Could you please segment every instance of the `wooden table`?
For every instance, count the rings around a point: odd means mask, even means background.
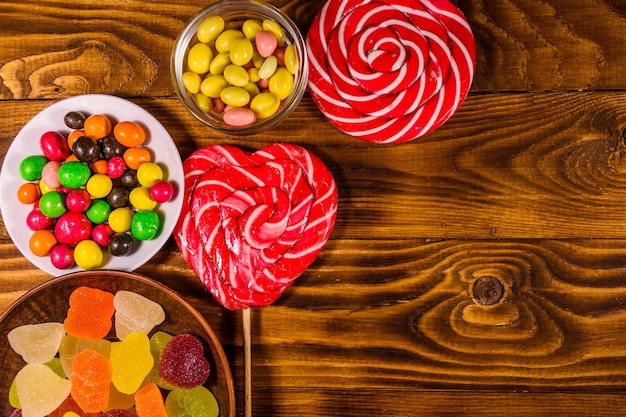
[[[307,94],[291,118],[271,131],[251,137],[234,137],[214,133],[190,116],[174,95],[169,72],[170,50],[182,25],[209,2],[165,1],[19,1],[0,2],[0,154],[3,158],[13,137],[29,119],[58,99],[84,93],[104,93],[124,97],[146,108],[168,128],[184,158],[196,148],[215,143],[234,144],[252,151],[272,142],[288,140],[306,147],[324,160],[337,180],[340,198],[336,228],[319,258],[282,298],[270,306],[252,311],[253,401],[255,416],[433,416],[624,415],[626,379],[626,140],[626,83],[622,69],[626,64],[626,1],[564,0],[455,1],[467,16],[475,35],[478,61],[471,93],[458,112],[441,128],[417,141],[395,146],[374,145],[344,135],[328,123]],[[239,415],[243,415],[242,335],[239,312],[226,311],[207,294],[170,239],[164,250],[137,271],[167,284],[190,300],[206,317],[225,346],[237,382]],[[0,310],[49,276],[32,266],[17,250],[0,222]],[[273,1],[306,31],[323,2],[312,0]]]

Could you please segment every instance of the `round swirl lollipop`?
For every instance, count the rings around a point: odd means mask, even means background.
[[[211,146],[197,150],[182,163],[185,174],[185,196],[181,215],[174,231],[174,237],[183,256],[214,297],[226,308],[234,310],[267,305],[276,300],[313,261],[326,242],[334,226],[338,198],[336,185],[330,172],[318,158],[303,148],[293,144],[272,144],[252,154],[233,146]]]
[[[330,122],[343,132],[363,140],[380,143],[397,143],[416,139],[436,129],[452,116],[466,97],[472,82],[475,64],[474,38],[468,23],[461,11],[447,0],[329,0],[315,17],[307,37],[307,53],[310,59],[309,87],[313,100]]]

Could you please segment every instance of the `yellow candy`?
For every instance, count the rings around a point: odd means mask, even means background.
[[[249,93],[251,98],[252,98],[260,94],[260,90],[258,86],[254,83],[252,82],[248,82],[245,86],[241,87]]]
[[[260,78],[258,74],[258,68],[254,67],[252,69],[251,67],[248,71],[249,80],[256,83],[257,82],[261,79]]]
[[[218,75],[222,74],[224,70],[227,66],[231,64],[230,57],[230,52],[223,52],[218,54],[217,54],[210,64],[209,70],[212,75]]]
[[[107,196],[110,192],[112,188],[112,181],[110,177],[105,174],[93,174],[89,179],[86,184],[86,189],[90,195],[94,199],[103,198]]]
[[[150,187],[159,181],[163,179],[163,171],[161,167],[156,163],[152,162],[145,162],[139,166],[136,173],[137,179],[140,184],[145,187]]]
[[[121,233],[126,232],[130,230],[133,214],[132,210],[127,207],[121,207],[114,210],[109,214],[108,223],[111,228],[116,232]],[[137,186],[133,191],[138,188]]]
[[[262,26],[263,30],[270,32],[275,36],[278,42],[278,46],[280,47],[284,46],[286,36],[284,30],[280,24],[275,21],[270,19],[263,20]]]
[[[259,52],[255,49],[253,53],[252,62],[255,68],[260,68],[263,64],[265,60],[265,58],[260,55]]]
[[[269,79],[276,71],[278,66],[278,62],[276,57],[272,55],[265,59],[258,72],[258,76],[262,79]]]
[[[49,187],[43,180],[42,178],[39,182],[39,185],[40,191],[42,195],[51,191],[56,191],[56,188]]]
[[[212,103],[210,99],[205,95],[201,93],[198,93],[193,96],[194,101],[199,109],[203,112],[206,113],[210,112],[212,108]]]
[[[276,94],[279,99],[283,100],[287,98],[291,92],[293,87],[294,81],[293,76],[286,68],[282,67],[277,69],[276,73],[269,79],[269,88],[270,92]]]
[[[209,70],[209,66],[213,58],[213,52],[210,47],[206,44],[202,43],[197,43],[189,49],[188,60],[188,69],[198,74],[206,74]]]
[[[284,61],[285,67],[290,73],[294,75],[297,73],[299,65],[297,50],[295,44],[291,44],[286,47],[284,55]]]
[[[237,65],[242,66],[248,63],[252,58],[254,49],[251,41],[245,38],[241,39],[237,39],[233,41],[230,51],[230,59],[233,64]]]
[[[129,195],[129,200],[132,206],[139,210],[151,210],[155,208],[157,204],[155,200],[152,199],[149,188],[141,186],[143,187],[136,187],[132,189]],[[109,221],[110,224],[110,218]],[[130,229],[130,223],[129,226]]]
[[[136,392],[154,365],[154,360],[150,351],[150,345],[148,335],[138,332],[131,332],[122,342],[113,342],[111,346],[111,354],[110,359],[112,374],[111,380],[116,389],[121,393],[132,394]]]
[[[202,82],[200,86],[201,93],[210,98],[215,98],[219,97],[222,90],[230,85],[223,75],[208,75]]]
[[[250,103],[250,108],[256,115],[258,119],[264,119],[269,117],[276,113],[279,107],[281,102],[279,98],[273,93],[269,92],[265,92],[257,95],[253,98]]]
[[[219,34],[215,41],[215,47],[219,54],[220,53],[225,52],[229,52],[235,40],[245,38],[242,32],[238,30],[232,29],[228,29]]]
[[[246,85],[249,81],[248,72],[242,67],[234,64],[230,64],[225,68],[223,73],[224,77],[230,84],[238,87],[242,87]]]
[[[76,245],[74,251],[74,259],[78,267],[87,270],[96,269],[100,267],[103,259],[103,254],[100,246],[94,240],[83,240]]]
[[[262,24],[258,20],[250,19],[244,22],[242,26],[242,31],[244,35],[247,39],[252,40],[256,37],[256,35],[259,31],[263,30]]]
[[[188,71],[182,74],[182,82],[185,88],[188,92],[192,94],[196,94],[200,89],[201,78],[200,75],[192,71]]]
[[[234,86],[230,86],[221,91],[220,96],[221,100],[227,105],[235,107],[242,107],[248,104],[250,100],[250,94],[244,89],[240,87]]]
[[[224,29],[225,24],[224,20],[221,16],[217,15],[215,16],[210,16],[203,20],[199,26],[197,30],[197,37],[200,42],[205,43],[213,42]]]

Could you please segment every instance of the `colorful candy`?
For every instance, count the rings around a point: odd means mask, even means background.
[[[299,65],[295,44],[288,45],[290,52],[289,70],[284,72],[278,71],[285,66],[284,59],[277,59],[285,53],[286,34],[283,28],[276,22],[270,19],[262,21],[251,19],[244,21],[240,29],[233,28],[225,29],[224,19],[220,16],[209,16],[201,22],[196,31],[197,43],[190,46],[187,58],[187,63],[182,75],[182,82],[187,91],[191,94],[197,106],[205,113],[212,113],[222,116],[225,123],[232,126],[248,126],[258,119],[269,118],[278,111],[281,102],[291,94]],[[276,96],[271,103],[278,102],[278,105],[269,105],[262,108],[250,105],[251,101],[262,92]],[[268,85],[274,86],[268,89]]]
[[[51,361],[55,356],[59,349],[60,344],[65,332],[63,324],[51,322],[49,323],[29,324],[20,326],[13,329],[7,335],[9,343],[12,349],[21,356],[26,363],[45,363]]]
[[[331,173],[317,157],[300,146],[288,144],[272,144],[252,154],[232,146],[211,146],[195,151],[183,164],[185,175],[185,192],[182,212],[174,232],[175,239],[185,259],[212,294],[224,306],[232,310],[269,304],[276,300],[313,261],[329,237],[335,222],[338,198],[336,186]]]
[[[102,339],[107,335],[112,326],[112,317],[115,311],[114,302],[114,295],[106,291],[88,287],[82,286],[73,291],[68,302],[70,306],[64,323],[65,331],[70,335],[78,338],[97,339]]]
[[[17,374],[15,380],[17,393],[22,409],[22,413],[24,417],[35,416],[46,416],[60,406],[70,393],[71,387],[70,381],[57,375],[54,371],[44,364],[38,363],[31,363],[24,366]]]
[[[107,357],[94,350],[89,349],[85,349],[74,356],[72,360],[72,373],[69,378],[71,383],[71,396],[84,412],[94,413],[104,411],[109,403],[109,396],[112,377],[111,365]]]
[[[124,340],[130,333],[137,332],[149,334],[153,328],[162,323],[165,319],[165,314],[163,308],[157,303],[139,294],[129,291],[118,291],[113,299],[115,310],[115,328],[117,339]]]
[[[143,146],[147,140],[147,133],[139,123],[125,120],[113,125],[106,115],[96,114],[86,117],[82,112],[68,112],[63,120],[73,129],[66,140],[62,133],[55,131],[44,132],[40,139],[40,147],[44,155],[34,155],[24,158],[20,165],[20,176],[27,182],[18,187],[17,198],[22,204],[36,204],[27,216],[27,227],[34,231],[47,230],[32,235],[30,247],[36,256],[47,256],[54,253],[53,266],[59,269],[66,269],[75,265],[84,269],[100,268],[105,258],[102,248],[108,248],[112,256],[122,252],[108,247],[109,238],[101,232],[98,237],[92,237],[92,231],[97,224],[110,224],[115,232],[129,232],[132,239],[147,240],[156,237],[161,221],[156,212],[137,220],[140,236],[133,237],[131,229],[131,220],[137,210],[156,210],[158,204],[170,201],[175,193],[174,186],[164,178],[163,167],[152,161],[152,156],[148,148]],[[131,200],[130,192],[141,187]],[[49,245],[64,245],[53,251]],[[146,217],[151,218],[151,224],[146,224]],[[81,126],[83,130],[76,129],[71,126]]]

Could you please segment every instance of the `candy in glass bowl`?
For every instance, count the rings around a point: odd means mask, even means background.
[[[274,126],[289,116],[298,105],[307,87],[308,75],[308,63],[304,40],[298,28],[288,16],[276,7],[258,0],[230,0],[211,4],[191,19],[178,36],[171,57],[171,74],[175,90],[185,108],[197,119],[220,132],[243,135],[258,132]]]

